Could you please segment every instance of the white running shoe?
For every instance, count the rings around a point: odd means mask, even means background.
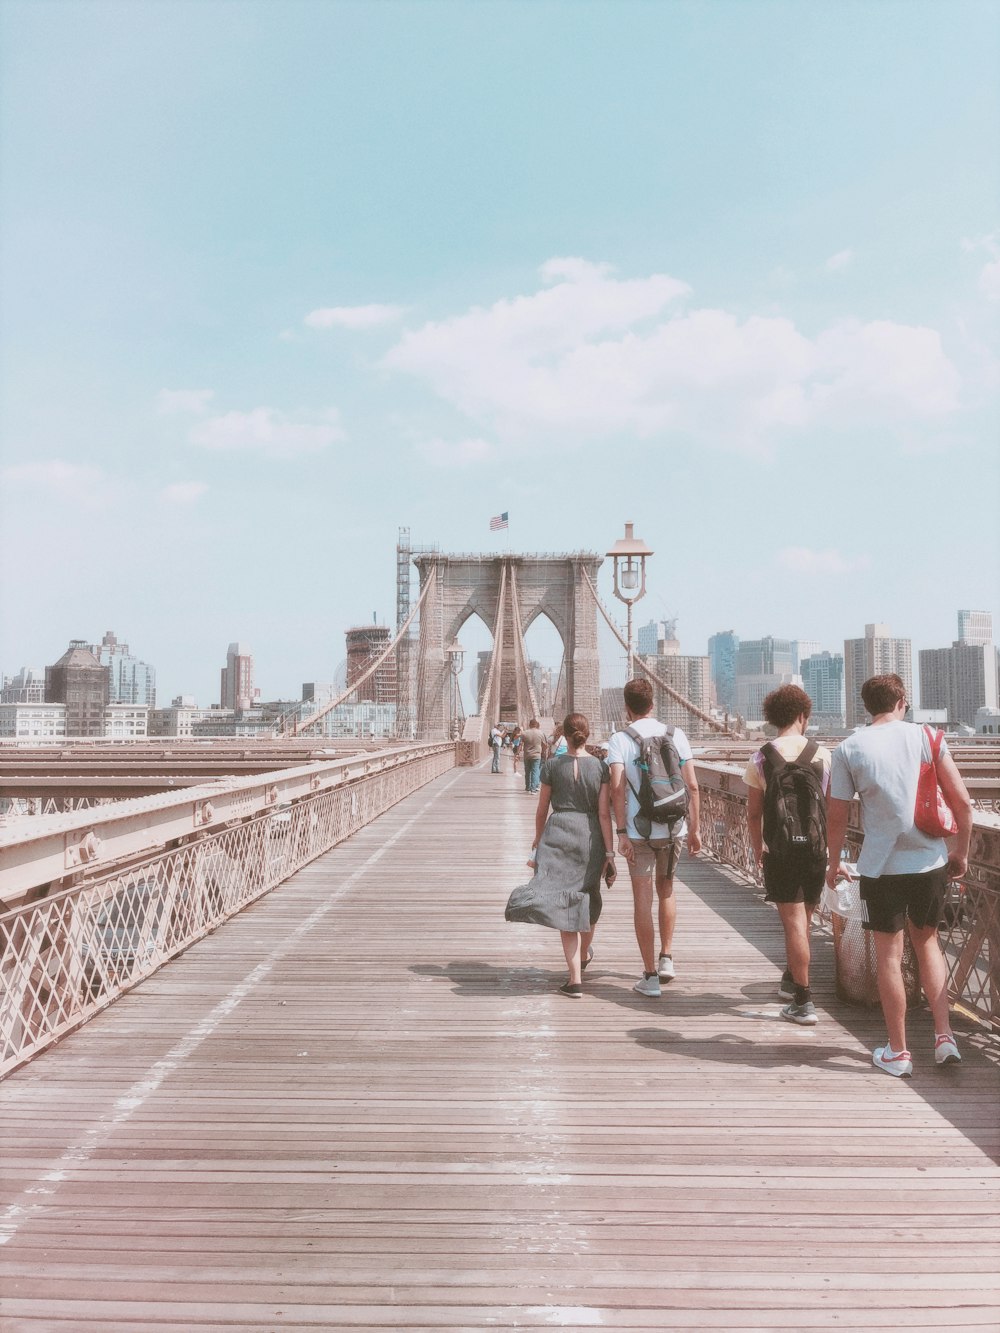
[[[656,975],[648,977],[644,976],[634,984],[633,990],[647,997],[655,998],[661,996],[661,989],[659,979]]]
[[[873,1064],[887,1073],[895,1077],[910,1077],[912,1073],[912,1060],[908,1051],[892,1052],[890,1045],[874,1049],[872,1058]]]
[[[660,954],[657,963],[657,970],[658,980],[662,983],[667,983],[674,979],[675,975],[674,964],[670,955]]]
[[[950,1034],[938,1034],[935,1041],[935,1060],[938,1065],[943,1065],[951,1063],[960,1063],[962,1058],[957,1047],[954,1037]]]

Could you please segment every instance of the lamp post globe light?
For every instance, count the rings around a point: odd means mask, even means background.
[[[452,737],[457,739],[460,731],[460,687],[459,678],[464,662],[464,647],[455,639],[446,651],[448,655],[451,675],[451,729]]]
[[[627,630],[628,678],[632,680],[634,673],[633,626],[632,611],[633,603],[646,594],[646,559],[654,553],[641,539],[634,538],[633,523],[629,522],[625,524],[625,536],[617,541],[606,554],[613,560],[614,584],[614,595],[627,606]]]

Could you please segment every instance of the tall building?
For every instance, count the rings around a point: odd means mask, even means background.
[[[919,654],[920,702],[922,709],[946,709],[948,725],[976,727],[976,713],[983,708],[998,708],[998,685],[997,654],[992,642],[980,643],[960,640],[954,642],[951,648],[921,650]]]
[[[372,663],[389,645],[392,635],[389,626],[373,624],[349,628],[346,632],[347,664],[347,687],[351,686],[368,670]],[[356,697],[358,702],[365,701],[386,705],[397,703],[397,674],[395,661],[389,658],[377,668],[373,676],[358,688]]]
[[[637,650],[640,655],[655,656],[675,655],[679,653],[680,646],[676,636],[676,618],[648,622],[645,626],[639,626],[637,633]]]
[[[989,644],[993,641],[992,628],[992,616],[989,612],[973,610],[959,610],[957,614],[958,624],[958,641],[963,643],[982,644]]]
[[[863,725],[869,720],[860,696],[861,685],[872,676],[896,673],[903,681],[908,701],[913,703],[912,660],[911,641],[907,639],[895,639],[890,636],[888,626],[880,623],[866,624],[864,639],[845,640],[844,651],[845,698],[846,725],[849,729]]]
[[[793,663],[792,664],[792,671],[801,675],[801,665],[805,659],[821,652],[821,646],[819,642],[802,640],[796,640],[791,643]]]
[[[65,654],[54,665],[46,667],[45,680],[45,702],[66,705],[65,732],[67,737],[99,737],[105,735],[105,712],[108,703],[110,668],[100,663],[84,640],[72,640]]]
[[[45,696],[45,674],[36,668],[22,667],[17,675],[10,677],[4,676],[0,693],[0,703],[7,704],[29,703],[34,704],[43,703]]]
[[[669,652],[646,660],[659,677],[703,712],[708,713],[711,703],[711,683],[710,662],[708,656],[687,656]],[[681,728],[692,739],[701,739],[706,731],[705,725],[674,699],[654,681],[654,714],[659,721]]]
[[[793,674],[795,670],[792,641],[766,636],[758,640],[740,640],[736,656],[736,676],[756,676],[768,674]]]
[[[799,683],[793,667],[793,643],[788,640],[766,636],[757,640],[740,640],[736,655],[735,690],[735,708],[738,715],[749,721],[760,721],[762,717],[762,701],[766,695],[784,683]]]
[[[227,664],[221,671],[221,682],[220,707],[236,710],[250,709],[255,697],[253,659],[250,648],[241,642],[234,642],[229,645],[227,653]]]
[[[813,702],[813,722],[842,726],[844,721],[844,657],[839,654],[833,655],[828,651],[814,653],[804,658],[800,664],[800,672],[803,688]]]
[[[128,643],[119,643],[113,631],[109,630],[105,634],[100,645],[91,645],[91,650],[101,663],[110,668],[109,687],[109,703],[133,704],[155,709],[155,668],[131,655]]]
[[[717,705],[727,712],[735,712],[736,692],[735,687],[737,656],[740,641],[738,636],[731,630],[714,634],[708,641],[708,653],[710,664],[711,679]]]

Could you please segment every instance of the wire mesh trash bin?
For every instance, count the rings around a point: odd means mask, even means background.
[[[858,880],[840,882],[835,895],[826,890],[823,904],[831,913],[834,950],[835,989],[838,998],[848,1003],[869,1008],[879,1007],[877,969],[873,932],[864,930]],[[908,935],[905,931],[902,964],[902,973],[908,1009],[920,1003],[920,985],[916,958]]]

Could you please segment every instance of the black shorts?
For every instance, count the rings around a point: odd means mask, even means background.
[[[777,903],[794,903],[803,902],[813,909],[819,901],[825,881],[827,867],[825,861],[805,866],[792,862],[783,861],[765,852],[762,865],[766,901]]]
[[[916,927],[936,926],[940,923],[949,879],[947,865],[927,872],[910,874],[885,875],[878,877],[860,877],[860,894],[864,915],[862,924],[865,929],[894,934],[902,930],[907,919]]]

